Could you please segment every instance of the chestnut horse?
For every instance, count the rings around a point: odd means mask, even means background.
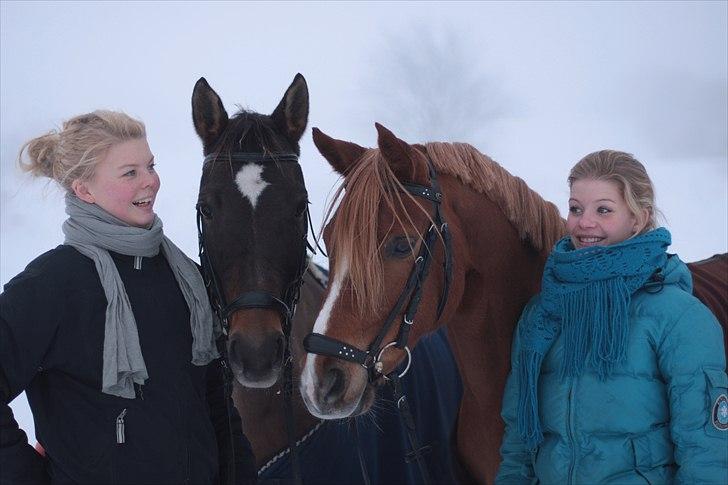
[[[438,326],[438,301],[443,301],[441,321],[447,323],[447,331],[463,381],[464,391],[459,413],[456,437],[458,457],[472,480],[482,483],[491,482],[497,470],[503,426],[500,417],[502,393],[510,365],[509,357],[513,329],[525,304],[539,289],[543,266],[551,248],[565,230],[557,208],[543,199],[518,179],[469,145],[437,143],[411,146],[377,123],[379,149],[366,149],[349,142],[335,140],[314,128],[314,143],[335,170],[346,177],[338,193],[340,203],[325,229],[324,237],[330,250],[331,283],[313,331],[347,345],[365,354],[386,319],[396,312],[398,322],[380,340],[383,345],[400,340],[399,321],[403,318],[411,328],[409,343]],[[368,411],[374,399],[371,363],[381,375],[390,372],[406,355],[397,344],[366,362],[350,362],[326,355],[308,354],[301,380],[301,392],[311,413],[325,419],[347,417]],[[414,278],[422,282],[417,315],[399,316],[404,285],[409,286],[426,253],[433,253],[429,273]],[[320,339],[314,339],[305,344],[309,353]]]
[[[242,110],[229,118],[218,95],[202,77],[195,86],[192,98],[193,122],[203,143],[205,156],[198,200],[198,223],[204,245],[201,258],[213,287],[213,302],[228,325],[228,357],[234,376],[233,398],[257,460],[260,482],[290,480],[292,473],[284,409],[285,386],[281,371],[289,344],[295,380],[300,373],[303,337],[311,331],[322,301],[324,278],[313,264],[306,270],[307,194],[298,158],[300,138],[306,126],[309,104],[306,80],[298,74],[271,115]],[[322,422],[308,413],[297,391],[291,395],[295,425],[294,438],[304,442],[299,446],[301,475],[305,483],[332,482],[360,483],[359,457],[348,426],[357,427],[369,475],[374,483],[411,483],[419,481],[417,466],[405,462],[405,432],[392,403],[392,397],[383,392],[376,413],[352,423]],[[432,334],[415,352],[417,363],[402,381],[407,391],[416,388],[411,400],[423,444],[430,444],[431,475],[440,483],[452,483],[450,436],[454,427],[461,390],[459,376],[444,334]],[[302,284],[295,317],[289,322],[290,313]]]

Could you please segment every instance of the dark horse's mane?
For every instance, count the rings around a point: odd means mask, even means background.
[[[351,286],[355,296],[357,307],[362,314],[375,309],[382,303],[383,264],[378,237],[377,216],[380,202],[388,205],[398,224],[406,232],[420,234],[403,204],[406,197],[426,213],[422,205],[406,191],[378,150],[374,149],[366,152],[351,171],[347,174],[333,199],[329,214],[336,202],[340,201],[331,244],[337,248],[337,262],[346,261]],[[437,172],[455,177],[476,191],[485,195],[496,204],[518,232],[521,238],[539,252],[548,251],[565,232],[564,222],[554,204],[546,201],[520,178],[512,175],[489,157],[481,153],[470,144],[433,142],[425,146]]]

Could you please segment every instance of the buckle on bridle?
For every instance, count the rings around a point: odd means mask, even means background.
[[[381,357],[385,351],[390,347],[395,346],[397,342],[393,341],[381,348],[374,361],[374,370],[383,377],[387,380],[389,380],[388,376],[383,373],[383,362],[381,361]],[[412,358],[410,350],[407,345],[402,348],[406,352],[407,358],[407,364],[405,368],[398,376],[400,378],[404,377],[410,369]]]

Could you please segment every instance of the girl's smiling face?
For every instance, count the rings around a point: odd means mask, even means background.
[[[132,226],[148,228],[154,220],[153,204],[160,185],[160,180],[154,168],[154,159],[147,142],[146,138],[128,140],[112,146],[94,169],[94,174],[90,180],[75,180],[72,187],[77,197],[86,202],[96,204],[112,215]]]
[[[619,243],[639,233],[644,227],[646,223],[646,214],[637,215],[633,214],[625,201],[620,189],[616,183],[608,180],[584,179],[573,180],[569,202],[569,213],[567,219],[567,229],[575,249],[579,249],[592,246],[606,246]]]

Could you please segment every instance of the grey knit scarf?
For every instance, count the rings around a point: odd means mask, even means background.
[[[71,193],[66,195],[66,212],[69,216],[62,228],[66,243],[94,261],[107,299],[103,356],[102,392],[130,399],[135,398],[134,383],[142,385],[148,376],[140,345],[136,323],[126,291],[109,251],[131,256],[152,257],[158,254],[161,248],[189,307],[193,341],[192,352],[192,363],[199,366],[205,365],[218,356],[213,328],[213,317],[202,277],[193,262],[163,234],[162,223],[156,215],[150,229],[131,226],[113,216],[95,204],[86,203]]]

